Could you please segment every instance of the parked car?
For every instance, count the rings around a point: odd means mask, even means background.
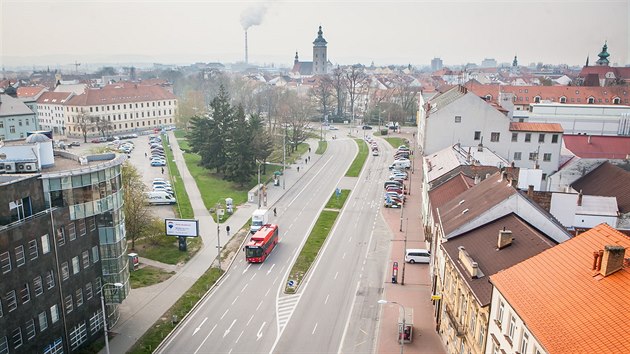
[[[81,145],[78,141],[74,141],[70,143],[69,146],[73,147],[77,147]]]
[[[385,200],[384,205],[387,208],[398,208],[402,207],[403,203],[401,200],[394,198],[390,198],[389,200]]]
[[[153,181],[152,185],[153,187],[160,186],[166,186],[171,187],[171,186],[170,182],[166,181]]]
[[[362,128],[364,130],[372,130],[372,127],[368,125],[363,125]]]
[[[329,130],[339,130],[337,127],[333,126],[329,126]]]
[[[96,139],[93,139],[89,142],[94,143],[99,143],[103,142],[98,138],[94,138]]]
[[[162,166],[166,166],[166,162],[163,160],[155,160],[151,161],[151,166],[156,167]]]
[[[424,249],[406,249],[405,256],[405,261],[412,264],[417,263],[427,263],[427,265],[430,261],[430,253],[428,250]]]
[[[153,189],[153,191],[165,191],[171,195],[173,195],[174,194],[172,188],[169,186],[154,186]]]

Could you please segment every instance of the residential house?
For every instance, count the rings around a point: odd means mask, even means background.
[[[586,230],[594,227],[602,223],[605,223],[615,228],[617,227],[618,213],[618,207],[616,197],[585,195],[581,193],[551,193],[550,213],[562,224],[569,230]]]
[[[65,135],[65,125],[64,104],[74,95],[73,93],[57,92],[45,92],[37,99],[37,118],[39,123],[40,129],[52,131],[54,135]]]
[[[449,353],[470,353],[479,354],[485,352],[490,314],[490,305],[492,297],[492,284],[488,281],[489,277],[504,269],[508,268],[554,246],[556,243],[514,213],[511,213],[451,239],[441,245],[445,258],[444,286],[440,294],[442,301],[440,320],[438,326],[440,335]]]
[[[630,283],[630,263],[627,250],[630,246],[630,238],[605,223],[498,273],[490,276],[493,287],[486,353],[531,353],[535,354],[578,353],[630,353],[630,335],[625,324],[630,323],[630,312],[624,309],[630,308],[630,293],[627,288]]]
[[[554,173],[558,170],[561,152],[563,130],[561,125],[556,123],[530,123],[512,122],[509,126],[511,137],[511,141],[509,157],[515,167],[526,168],[541,169],[543,173],[542,180],[546,180],[546,177]]]
[[[8,94],[0,94],[0,141],[5,141],[18,140],[26,138],[27,132],[39,129],[37,120],[35,114],[23,101]],[[8,89],[7,92],[15,92]]]

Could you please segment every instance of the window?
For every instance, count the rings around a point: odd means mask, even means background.
[[[92,249],[92,262],[95,263],[99,261],[99,253],[98,246],[93,246]]]
[[[2,300],[0,297],[0,318],[4,317],[3,316]]]
[[[25,260],[24,247],[21,245],[20,245],[16,247],[15,248],[16,266],[19,267],[24,265],[25,264]]]
[[[101,278],[99,277],[97,277],[95,283],[96,294],[100,294],[102,289],[100,288],[102,287],[101,282]]]
[[[505,307],[505,304],[501,301],[500,301],[497,313],[496,322],[498,323],[499,327],[503,320],[503,316]]]
[[[8,348],[7,336],[0,338],[0,354],[9,354],[9,346]]]
[[[587,103],[590,104],[596,103],[595,102],[595,101],[594,97],[590,97],[587,99]]]
[[[56,231],[56,235],[58,246],[62,246],[65,245],[65,231],[63,226],[59,226]]]
[[[85,322],[82,322],[72,329],[70,332],[69,340],[72,351],[73,350],[77,348],[83,343],[86,341],[87,337],[87,332]]]
[[[35,331],[35,327],[34,320],[32,319],[28,320],[25,325],[26,335],[27,339],[29,340],[35,337],[36,332]]]
[[[538,142],[540,143],[544,143],[545,141],[545,134],[539,134],[539,137]]]
[[[485,328],[482,324],[482,326],[480,326],[478,335],[478,339],[477,341],[479,346],[483,348],[483,344],[485,336]]]
[[[562,96],[561,98],[560,96],[560,101],[558,102],[562,103],[566,103],[566,99],[567,101],[566,97]]]
[[[455,116],[455,123],[461,123],[461,116]]]
[[[72,258],[72,265],[73,275],[75,275],[79,273],[80,269],[79,261],[79,257],[77,256],[76,256]]]
[[[552,137],[552,143],[558,143],[559,135],[557,134],[553,134]]]
[[[38,276],[33,279],[33,283],[35,295],[36,297],[42,294],[43,292],[43,284],[42,277],[40,276]]]
[[[58,306],[59,305],[55,304],[54,305],[50,307],[51,319],[51,323],[56,323],[59,319],[59,315]]]
[[[516,322],[515,317],[511,315],[510,318],[510,323],[508,331],[508,336],[511,341],[513,341],[514,337],[514,334],[516,330]]]
[[[520,349],[520,353],[527,353],[529,336],[528,335],[527,333],[523,332],[523,336],[519,347]]]
[[[68,225],[68,229],[69,239],[72,241],[76,239],[76,233],[75,224],[76,223],[72,222]]]
[[[543,157],[543,161],[551,161],[552,154],[550,153],[544,153]]]
[[[96,230],[96,226],[95,217],[91,217],[93,218],[89,218],[87,222],[89,227],[89,230],[92,231]]]
[[[9,252],[8,251],[1,254],[0,255],[0,264],[2,271],[3,275],[11,271],[11,261]]]
[[[47,316],[46,311],[44,311],[40,313],[39,312],[38,319],[40,331],[41,332],[47,329],[48,324],[47,320]]]
[[[90,282],[86,284],[85,287],[86,300],[88,300],[92,299],[93,295],[92,283]]]
[[[517,160],[521,160],[522,153],[520,152],[515,152],[514,154],[514,158],[512,159]]]
[[[21,327],[18,327],[12,331],[12,336],[13,345],[14,349],[20,348],[23,343],[22,338]]]
[[[470,331],[474,338],[474,335],[476,331],[476,312],[472,311],[471,310],[470,325]]]
[[[535,152],[531,152],[530,154],[529,152],[529,160],[532,161],[536,161],[537,159],[537,155],[539,155]]]
[[[517,142],[518,138],[517,140],[518,136],[518,133],[512,133],[512,136],[511,141],[513,142]]]
[[[69,276],[68,262],[64,262],[63,264],[62,262],[61,268],[62,276],[62,280],[66,280],[70,277]]]
[[[47,289],[52,289],[55,285],[54,273],[53,270],[49,270],[46,274],[46,279]]]
[[[50,252],[50,250],[49,235],[47,234],[42,236],[41,235],[42,250],[42,254],[46,254]]]
[[[474,134],[474,140],[480,140],[481,138],[481,131],[475,131]]]
[[[30,288],[28,283],[24,283],[20,291],[20,293],[22,304],[24,304],[30,301]]]
[[[65,298],[65,305],[66,313],[68,314],[72,312],[73,310],[73,304],[72,295],[67,295]]]
[[[618,97],[615,98],[614,97],[612,103],[615,104],[619,104],[621,103],[621,99]]]
[[[92,335],[93,335],[99,331],[102,327],[103,326],[103,322],[102,318],[103,318],[101,310],[97,310],[94,314],[93,313],[89,320],[90,324],[90,331]]]
[[[33,260],[37,259],[38,257],[38,251],[37,240],[35,239],[29,241],[29,249],[30,259]]]
[[[17,300],[15,290],[12,290],[8,292],[7,291],[6,298],[8,312],[11,312],[17,309]]]
[[[491,142],[499,142],[500,134],[499,132],[492,132],[491,135]]]
[[[84,269],[89,267],[90,264],[89,253],[87,250],[82,252],[82,261],[83,267]]]
[[[78,307],[82,306],[83,302],[83,293],[82,288],[78,288],[75,293],[76,305]]]
[[[531,133],[526,133],[525,136],[525,142],[531,142]]]
[[[82,219],[78,221],[79,225],[79,235],[81,236],[85,236],[86,234],[86,228],[85,219]]]

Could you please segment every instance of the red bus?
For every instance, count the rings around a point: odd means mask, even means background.
[[[263,263],[278,242],[278,225],[272,224],[265,224],[252,236],[250,240],[245,246],[245,252],[246,260],[251,263]]]

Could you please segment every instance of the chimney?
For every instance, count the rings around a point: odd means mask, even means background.
[[[245,64],[248,64],[248,42],[247,29],[245,32]]]
[[[474,184],[476,185],[480,183],[480,176],[477,174],[475,174],[474,179]]]
[[[513,239],[512,235],[512,231],[504,229],[506,228],[504,226],[503,230],[500,230],[498,239],[498,243],[497,245],[499,250],[504,248],[512,244]]]
[[[606,245],[604,248],[604,252],[602,261],[601,266],[600,275],[607,276],[621,269],[622,270],[625,253],[625,248],[621,246],[615,245]]]
[[[579,194],[578,192],[577,206],[582,206],[582,201],[583,197],[582,190],[580,190]]]
[[[534,186],[532,185],[528,185],[527,196],[531,198],[533,198],[534,194]]]
[[[458,246],[459,253],[458,254],[458,259],[461,263],[470,276],[474,279],[483,277],[483,273],[479,270],[478,263],[473,260],[466,250],[464,246]]]
[[[588,135],[587,138],[587,143],[590,144],[591,144],[591,135]]]
[[[594,251],[593,254],[593,261],[592,270],[598,270],[597,268],[599,257],[599,253],[598,251]]]
[[[507,179],[507,173],[506,171],[502,171],[501,174],[501,178],[500,180],[501,182],[505,180],[503,179]]]

